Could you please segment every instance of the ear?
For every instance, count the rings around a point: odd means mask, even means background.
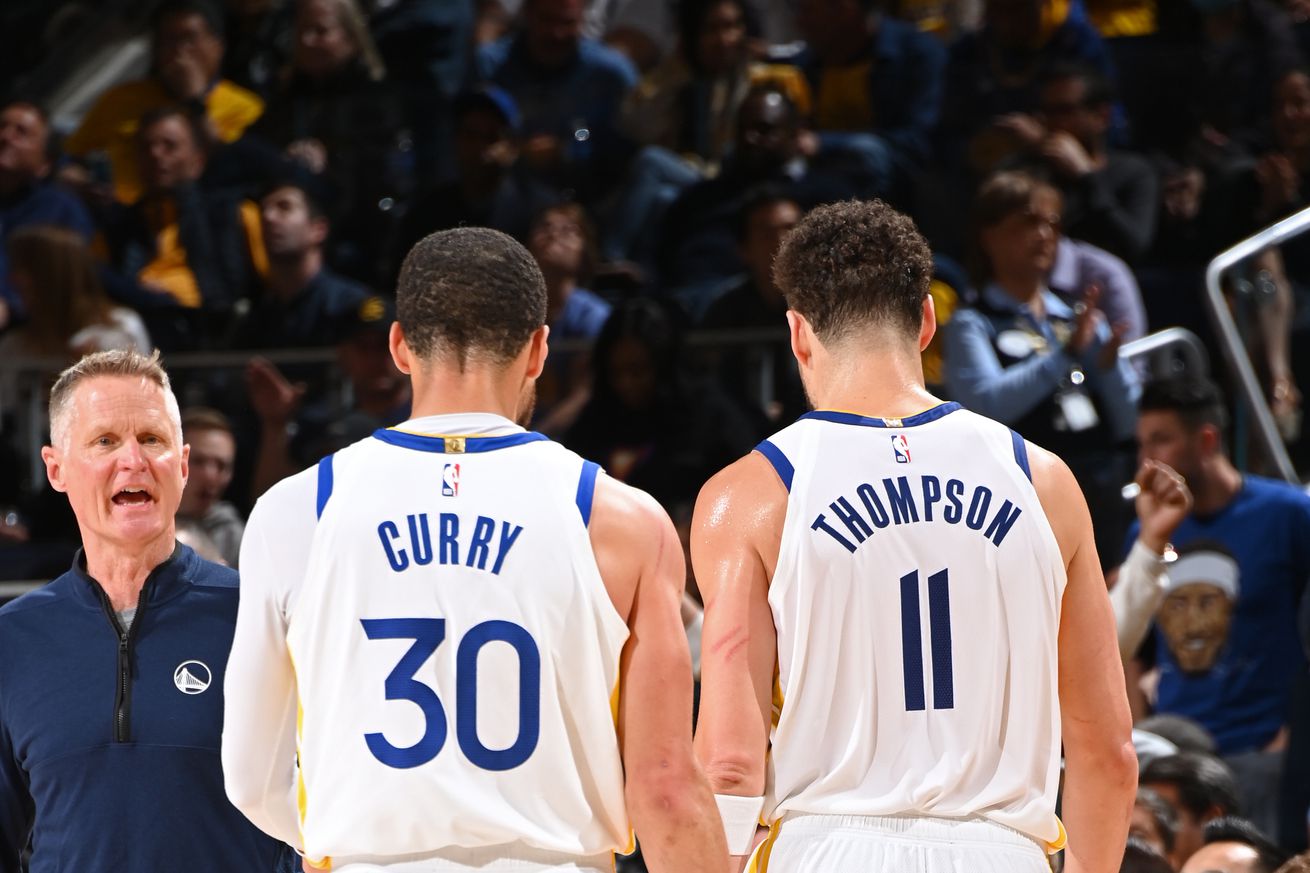
[[[325,218],[311,218],[311,230],[313,243],[320,246],[324,244],[328,237],[330,230],[328,222]]]
[[[1218,428],[1212,425],[1203,425],[1197,432],[1197,437],[1202,454],[1207,458],[1220,452],[1222,448],[1222,439]]]
[[[63,493],[67,493],[67,487],[63,475],[61,451],[53,446],[44,446],[41,451],[41,456],[46,468],[47,478],[52,488],[56,491]]]
[[[937,331],[937,322],[935,312],[935,305],[931,293],[924,296],[922,311],[922,320],[919,338],[919,351],[923,352],[931,342]]]
[[[189,479],[189,456],[191,448],[189,444],[184,443],[181,448],[181,471],[183,486],[185,486]]]
[[[392,322],[389,332],[389,347],[392,358],[398,370],[404,374],[411,375],[413,352],[409,349],[399,322]]]
[[[801,368],[806,370],[811,365],[813,360],[815,339],[813,330],[804,316],[793,310],[788,310],[786,314],[790,333],[790,341],[792,352]]]
[[[524,376],[529,379],[537,379],[542,374],[548,354],[548,341],[549,327],[543,324],[532,335],[528,344],[528,352],[527,369]]]

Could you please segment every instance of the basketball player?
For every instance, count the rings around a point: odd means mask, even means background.
[[[627,851],[633,823],[652,871],[721,871],[729,862],[711,792],[691,753],[691,666],[679,611],[686,564],[672,523],[652,499],[599,473],[596,466],[514,423],[530,416],[533,386],[547,356],[546,293],[541,273],[528,252],[506,235],[485,229],[459,229],[432,235],[417,244],[403,264],[390,343],[395,362],[413,380],[413,419],[396,429],[380,431],[269,490],[252,512],[241,554],[242,588],[225,719],[223,763],[229,797],[257,826],[305,852],[307,866],[343,871],[612,871],[614,850]]]
[[[699,498],[693,526],[693,566],[706,600],[698,755],[714,785],[733,856],[748,852],[758,819],[770,827],[750,869],[778,873],[892,870],[1047,873],[1046,853],[1064,846],[1065,833],[1055,814],[1062,739],[1068,780],[1064,796],[1068,873],[1110,873],[1119,869],[1134,797],[1136,765],[1113,621],[1084,499],[1066,465],[1003,426],[933,397],[925,390],[919,356],[935,331],[929,249],[910,221],[880,202],[847,202],[813,211],[785,240],[774,266],[787,299],[791,342],[807,392],[816,409],[710,480]]]

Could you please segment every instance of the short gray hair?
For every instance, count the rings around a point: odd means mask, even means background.
[[[96,377],[119,377],[144,379],[163,389],[169,415],[180,435],[181,429],[179,407],[168,376],[161,364],[157,349],[149,357],[134,350],[120,350],[94,352],[85,356],[62,372],[51,389],[49,404],[49,419],[52,443],[61,446],[67,437],[68,421],[76,388],[83,382]]]

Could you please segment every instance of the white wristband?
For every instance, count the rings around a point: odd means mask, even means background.
[[[748,854],[759,822],[759,817],[764,804],[764,796],[750,797],[716,794],[715,799],[722,821],[730,855],[739,856]]]

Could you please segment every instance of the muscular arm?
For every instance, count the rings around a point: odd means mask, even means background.
[[[649,496],[603,476],[598,480],[591,523],[591,538],[601,573],[616,608],[625,616],[631,633],[622,654],[618,729],[625,771],[627,807],[652,873],[723,872],[727,863],[727,850],[710,787],[692,755],[692,677],[690,656],[681,618],[681,599],[685,583],[685,561],[676,531],[667,515]]]
[[[1114,873],[1120,868],[1136,787],[1137,763],[1131,740],[1131,722],[1112,611],[1095,548],[1090,516],[1080,490],[1068,467],[1054,455],[1030,446],[1034,483],[1063,555],[1068,579],[1062,603],[1059,636],[1059,691],[1066,765],[1063,813],[1068,834],[1065,873]]]
[[[764,794],[776,653],[776,635],[768,599],[768,586],[776,561],[787,495],[775,472],[761,455],[753,453],[730,466],[709,481],[699,496],[693,521],[692,556],[696,577],[706,605],[702,637],[702,695],[695,749],[716,793],[752,797]]]

